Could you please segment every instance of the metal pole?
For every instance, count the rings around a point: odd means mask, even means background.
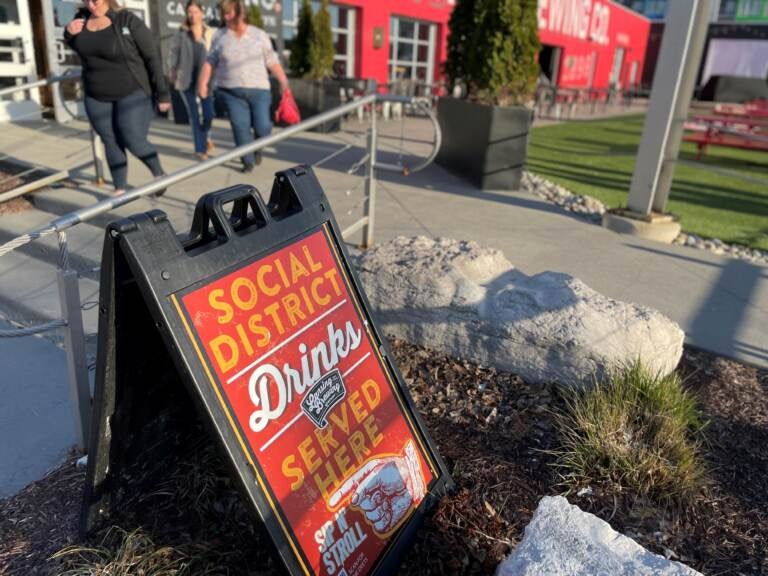
[[[687,116],[706,36],[709,13],[709,0],[678,0],[668,3],[668,13],[648,110],[629,193],[628,206],[630,211],[647,217],[654,210],[661,213],[665,210],[681,140],[684,122]]]
[[[100,138],[92,128],[90,131],[92,152],[94,165],[96,184],[99,186],[103,186],[105,182],[105,170],[104,168],[106,163],[104,147]]]
[[[653,208],[656,212],[663,213],[666,208],[684,130],[684,124],[686,120],[695,88],[700,64],[702,58],[708,30],[710,13],[709,6],[711,0],[700,0],[700,5],[695,11],[689,51],[682,69],[681,89],[674,107],[673,119],[670,129],[670,133],[653,203]]]
[[[365,224],[362,231],[362,249],[368,249],[373,245],[374,237],[376,189],[375,171],[376,159],[377,133],[377,123],[375,109],[372,118],[371,127],[368,134],[368,158],[366,166],[366,174],[364,208],[364,214]]]
[[[77,443],[81,450],[87,450],[87,443],[89,436],[91,401],[85,345],[85,336],[82,319],[77,271],[71,270],[66,270],[58,269],[57,275],[59,294],[63,318],[66,323],[64,328],[65,346],[70,387],[70,402],[75,422],[75,428]]]

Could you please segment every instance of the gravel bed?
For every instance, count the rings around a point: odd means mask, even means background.
[[[530,172],[524,172],[520,189],[538,196],[561,207],[565,210],[582,216],[592,222],[600,224],[606,208],[603,203],[593,197],[573,193],[566,188]],[[755,263],[768,264],[768,252],[758,249],[736,244],[729,244],[717,239],[708,239],[694,234],[682,232],[672,243],[690,247]]]

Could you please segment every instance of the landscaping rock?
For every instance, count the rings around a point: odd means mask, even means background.
[[[593,515],[583,511],[560,496],[548,497],[541,499],[530,524],[526,527],[524,537],[512,553],[498,568],[496,576],[652,576],[701,576],[700,573],[681,563],[670,561],[643,548],[633,540],[613,530],[609,524]]]
[[[530,277],[516,270],[500,251],[481,247],[477,243],[419,236],[414,238],[399,237],[361,254],[358,259],[359,274],[371,304],[385,332],[415,344],[441,351],[449,355],[518,374],[529,382],[557,381],[563,384],[576,385],[588,382],[609,367],[628,364],[639,358],[653,372],[667,373],[675,368],[681,356],[684,334],[677,324],[652,309],[607,298],[572,276],[550,271]]]

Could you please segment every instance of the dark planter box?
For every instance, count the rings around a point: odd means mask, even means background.
[[[303,121],[320,113],[337,107],[342,104],[340,91],[342,87],[341,83],[335,79],[317,80],[312,80],[300,78],[292,78],[289,82],[291,90],[298,106]],[[341,130],[341,119],[339,118],[323,124],[311,130],[324,133],[337,131]]]
[[[501,107],[485,105],[454,98],[439,98],[437,114],[442,134],[442,143],[436,159],[437,163],[482,189],[513,190],[518,189],[527,157],[528,136],[533,117],[533,111],[523,107]]]

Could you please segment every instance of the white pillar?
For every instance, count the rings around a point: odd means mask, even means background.
[[[679,151],[684,125],[695,85],[707,32],[710,14],[710,0],[677,0],[669,2],[662,42],[649,105],[628,198],[629,211],[647,216],[653,211],[661,213],[665,210],[675,166]]]

